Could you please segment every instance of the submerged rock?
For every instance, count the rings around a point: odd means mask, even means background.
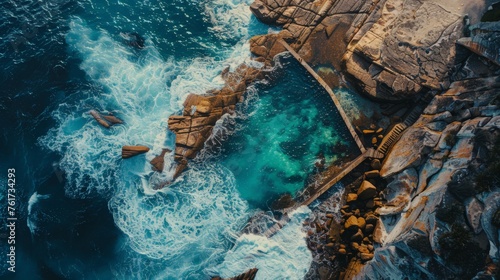
[[[136,32],[120,32],[120,36],[123,38],[125,43],[130,46],[134,47],[138,49],[143,49],[145,46],[145,39],[141,35]]]
[[[123,122],[122,120],[110,114],[108,115],[104,115],[95,110],[90,110],[89,113],[100,125],[106,128],[110,128],[113,125],[118,124],[122,124]]]
[[[100,125],[106,128],[110,128],[111,125],[105,120],[102,117],[100,113],[94,110],[90,110],[89,113]]]
[[[116,124],[122,124],[123,122],[124,121],[120,119],[115,116],[111,115],[102,115],[103,118],[107,121],[113,125]]]

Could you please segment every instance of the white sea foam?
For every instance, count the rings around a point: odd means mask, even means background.
[[[251,14],[249,11],[249,6],[254,0],[215,0],[205,6],[205,11],[209,16],[210,21],[212,25],[211,29],[220,39],[243,37],[248,36],[248,26],[250,22]]]
[[[63,155],[60,165],[64,170],[70,185],[65,191],[70,196],[79,197],[95,192],[105,192],[119,181],[121,164],[119,160],[120,146],[140,144],[152,147],[152,151],[145,156],[150,160],[155,154],[159,154],[164,146],[173,149],[174,138],[172,134],[167,133],[167,120],[169,116],[181,110],[183,101],[190,92],[200,94],[210,89],[222,86],[222,81],[218,77],[223,68],[238,61],[244,61],[249,54],[242,51],[240,46],[233,51],[227,63],[218,62],[219,58],[203,57],[179,62],[173,59],[163,60],[152,45],[147,48],[138,61],[127,46],[114,41],[106,32],[91,30],[80,18],[74,18],[70,25],[71,29],[67,36],[67,41],[72,51],[82,58],[81,67],[93,81],[99,84],[94,89],[83,93],[80,103],[71,105],[64,103],[52,115],[61,124],[49,132],[47,136],[40,139],[41,144]],[[125,121],[124,125],[113,126],[109,131],[100,127],[87,112],[91,109],[97,109],[101,111],[111,111]],[[134,168],[134,172],[143,169],[142,177],[151,171],[145,160],[138,161],[132,158],[134,164],[128,163],[123,164]],[[140,162],[144,163],[141,168]]]
[[[161,278],[184,279],[188,276],[194,279],[201,279],[203,275],[199,275],[204,268],[214,266],[223,256],[228,249],[235,235],[247,220],[249,213],[247,203],[240,198],[235,188],[235,179],[229,171],[220,165],[210,165],[204,164],[195,166],[188,170],[181,179],[169,188],[152,195],[142,194],[140,187],[129,187],[118,191],[110,202],[109,206],[113,213],[115,222],[129,238],[130,245],[134,250],[151,258],[167,260],[169,265],[164,268]]]
[[[306,234],[302,230],[302,223],[304,219],[308,217],[311,212],[305,205],[295,211],[291,215],[291,221],[284,226],[280,231],[269,239],[259,235],[247,234],[241,236],[236,242],[233,248],[226,255],[223,263],[216,267],[217,273],[224,278],[234,277],[242,273],[251,268],[258,267],[258,272],[255,279],[303,279],[309,269],[312,259],[312,255],[307,247],[305,238]]]
[[[236,233],[250,215],[248,205],[239,197],[233,175],[224,167],[214,164],[198,164],[193,166],[171,186],[160,191],[151,189],[151,183],[172,175],[168,170],[161,175],[153,174],[149,161],[164,148],[173,149],[174,137],[167,129],[167,118],[180,111],[184,100],[189,93],[203,93],[207,90],[223,86],[219,74],[227,65],[233,69],[242,62],[251,63],[247,40],[250,15],[248,7],[250,0],[217,0],[205,4],[213,26],[212,31],[224,36],[234,36],[237,43],[222,50],[219,57],[202,57],[180,61],[173,58],[162,58],[150,41],[138,56],[127,46],[115,41],[106,31],[92,29],[81,19],[75,16],[70,23],[70,29],[66,39],[71,54],[81,59],[81,68],[93,82],[89,90],[80,92],[76,102],[69,98],[67,102],[60,104],[53,114],[58,126],[50,130],[48,134],[39,140],[42,145],[62,155],[60,166],[64,171],[67,179],[66,194],[71,197],[85,197],[91,194],[111,194],[109,206],[116,224],[128,237],[126,243],[136,252],[153,259],[165,260],[164,271],[155,276],[162,279],[197,279],[206,278],[202,271],[221,262],[235,237]],[[110,111],[123,120],[125,124],[106,129],[99,126],[87,112],[92,109],[104,112]],[[147,154],[124,161],[120,160],[121,145],[147,145],[153,149]],[[151,276],[151,272],[141,266],[137,278]],[[307,249],[302,241],[293,251],[300,251],[302,257]],[[165,156],[166,170],[173,157],[171,153]],[[302,263],[294,270],[303,273]],[[298,234],[299,229],[292,224],[291,228]]]
[[[51,196],[49,195],[41,195],[36,192],[34,192],[30,198],[28,202],[28,208],[27,206],[28,214],[27,221],[27,225],[30,230],[31,234],[34,235],[36,231],[37,228],[36,223],[36,219],[37,218],[33,217],[32,212],[34,205],[38,203],[40,199],[47,199]]]

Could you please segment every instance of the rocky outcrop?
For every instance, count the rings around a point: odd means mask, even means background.
[[[447,89],[450,83],[449,72],[456,58],[455,41],[463,36],[464,24],[463,18],[470,5],[463,5],[441,0],[415,1],[391,0],[359,1],[345,1],[323,0],[314,1],[294,0],[256,0],[250,7],[255,16],[263,22],[284,27],[279,33],[256,36],[250,39],[250,50],[254,56],[255,61],[263,63],[264,68],[273,66],[273,56],[286,50],[277,40],[284,39],[311,67],[320,67],[319,75],[332,87],[338,85],[339,80],[328,73],[343,72],[363,92],[375,98],[386,100],[396,100],[418,98],[420,94],[431,89]],[[195,157],[211,134],[216,121],[224,114],[233,111],[236,103],[241,100],[248,84],[254,80],[263,78],[261,70],[242,64],[235,72],[223,71],[222,75],[227,84],[221,90],[211,91],[203,96],[191,96],[187,99],[182,116],[172,116],[169,120],[169,127],[177,136],[175,152],[175,160],[178,164],[174,177],[178,176],[187,166],[189,160]],[[378,144],[379,138],[371,137],[370,141],[374,144]]]
[[[496,207],[487,191],[472,194],[464,178],[470,178],[484,167],[485,154],[488,149],[484,139],[491,139],[500,128],[498,103],[499,79],[497,34],[495,24],[472,25],[469,39],[469,21],[476,21],[491,1],[472,1],[458,2],[438,0],[415,1],[407,0],[344,1],[256,0],[252,6],[253,13],[264,22],[283,26],[281,33],[255,37],[251,41],[252,51],[267,65],[272,65],[272,57],[283,49],[275,43],[277,38],[282,38],[292,46],[309,65],[321,68],[320,75],[328,73],[325,69],[344,73],[347,79],[363,93],[378,100],[392,101],[424,99],[419,110],[413,110],[403,123],[390,129],[397,132],[388,145],[371,136],[372,143],[381,146],[388,154],[382,165],[374,163],[380,171],[371,171],[363,178],[373,186],[360,182],[346,196],[347,205],[341,210],[344,220],[342,224],[344,245],[335,244],[337,255],[353,257],[344,275],[345,279],[402,279],[411,275],[415,279],[448,277],[444,262],[449,262],[458,274],[469,275],[465,267],[453,262],[449,252],[456,249],[446,247],[462,233],[465,227],[476,235],[465,237],[464,247],[486,242],[480,239],[487,235],[491,247],[490,258],[497,261],[498,238],[491,223]],[[360,248],[367,234],[369,242],[374,241],[381,245],[378,249],[365,251]],[[379,175],[384,177],[388,183],[382,193],[379,185],[370,183]],[[446,217],[460,211],[453,228]],[[478,254],[470,253],[471,259],[480,260],[484,251],[479,248]],[[339,81],[322,76],[331,87]],[[427,96],[434,97],[428,107]],[[374,132],[366,130],[366,136]],[[477,54],[473,56],[467,49]]]
[[[162,172],[164,167],[164,158],[166,153],[170,153],[172,151],[168,149],[163,149],[160,155],[157,156],[150,162],[154,171]]]
[[[225,85],[222,89],[209,91],[204,95],[199,95],[191,94],[185,99],[183,114],[180,116],[173,116],[169,117],[168,124],[169,129],[176,134],[175,153],[175,160],[178,164],[174,175],[174,179],[177,177],[187,168],[188,160],[195,158],[198,152],[204,147],[205,141],[209,138],[216,123],[224,114],[233,112],[237,103],[241,101],[248,85],[253,81],[264,77],[261,70],[242,64],[234,72],[230,72],[227,68],[221,75],[225,81]]]
[[[122,154],[121,152],[122,159],[125,159],[130,158],[134,156],[148,152],[150,150],[149,147],[143,146],[137,145],[139,146],[123,146],[122,149]]]
[[[499,66],[500,66],[500,55],[498,52],[498,47],[500,44],[500,22],[483,22],[477,24],[470,27],[471,32],[471,36],[462,38],[457,41],[457,43],[467,48],[471,51],[489,60]]]
[[[268,58],[279,52],[279,47],[271,43],[273,37],[282,37],[312,66],[320,66],[323,70],[328,68],[345,73],[363,92],[375,98],[386,100],[397,100],[413,98],[429,90],[440,90],[448,88],[450,81],[450,71],[456,62],[456,40],[463,37],[466,13],[473,17],[477,17],[477,13],[486,9],[487,3],[457,3],[439,0],[415,1],[391,0],[363,1],[335,1],[331,0],[315,1],[287,0],[255,0],[251,7],[254,14],[263,22],[283,26],[283,30],[278,34],[262,36],[255,40],[252,50],[258,56],[269,54]],[[332,87],[336,83],[325,76],[323,77]],[[321,76],[329,71],[319,71]]]
[[[408,276],[409,271],[389,269],[398,267],[399,259],[404,258],[413,260],[412,265],[425,274],[437,276],[445,264],[434,256],[434,252],[446,256],[447,252],[440,244],[447,244],[444,239],[453,237],[453,230],[446,236],[447,231],[453,223],[456,230],[462,227],[468,227],[473,234],[467,244],[478,244],[482,242],[481,232],[484,230],[489,239],[491,259],[499,259],[497,248],[499,243],[496,229],[491,224],[491,217],[497,208],[497,203],[493,203],[496,192],[488,192],[478,195],[472,180],[476,171],[483,169],[490,140],[484,140],[497,137],[500,126],[499,118],[500,110],[496,102],[500,85],[499,76],[480,78],[454,82],[446,92],[436,95],[417,122],[405,131],[400,139],[389,152],[382,166],[380,174],[390,181],[384,193],[385,204],[376,211],[381,217],[381,222],[375,231],[382,246],[375,251],[374,260],[361,270],[360,275],[370,275],[369,279],[384,278],[397,278],[402,275]],[[429,249],[424,257],[411,243],[416,237],[428,242]],[[457,268],[457,272],[472,273],[465,268]],[[451,255],[448,266],[457,265]],[[422,267],[424,258],[427,265]],[[478,255],[477,260],[482,261]]]
[[[346,72],[355,79],[362,90],[373,97],[388,100],[398,100],[406,98],[411,98],[425,90],[447,88],[449,84],[449,72],[454,63],[455,55],[455,41],[462,36],[463,24],[463,17],[466,12],[459,4],[442,1],[416,1],[388,0],[383,4],[379,5],[377,12],[372,15],[373,22],[364,26],[351,42],[344,57]]]
[[[122,124],[123,122],[122,120],[110,114],[106,115],[102,114],[99,112],[95,110],[90,110],[89,113],[100,125],[106,128],[110,128],[113,125],[118,124]]]

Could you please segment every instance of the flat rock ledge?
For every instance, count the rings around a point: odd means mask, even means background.
[[[150,149],[150,148],[146,146],[142,146],[138,145],[139,146],[123,146],[122,149],[122,159],[125,159],[130,158],[134,156],[148,152]]]

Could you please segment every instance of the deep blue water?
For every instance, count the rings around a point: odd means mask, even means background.
[[[188,93],[202,93],[221,84],[218,74],[227,66],[235,67],[249,59],[247,40],[253,35],[267,33],[269,28],[255,20],[248,10],[251,0],[87,1],[54,0],[41,2],[3,0],[0,11],[0,60],[1,64],[0,115],[2,119],[0,143],[1,159],[0,163],[1,205],[6,205],[6,177],[8,168],[16,168],[17,229],[16,238],[17,273],[9,274],[3,258],[7,252],[6,229],[3,223],[1,245],[1,276],[12,279],[208,279],[210,275],[231,273],[226,264],[232,260],[227,254],[234,243],[252,245],[263,241],[257,238],[238,239],[237,234],[257,207],[265,208],[269,199],[285,192],[293,193],[301,188],[313,170],[314,160],[321,151],[329,162],[337,157],[331,147],[338,141],[344,142],[346,132],[332,107],[331,101],[300,67],[285,59],[283,74],[272,84],[253,91],[232,122],[230,137],[221,146],[224,152],[211,155],[209,160],[196,163],[174,184],[158,193],[151,186],[171,174],[168,169],[161,175],[153,173],[148,162],[165,147],[173,148],[174,135],[167,130],[167,117],[179,112]],[[272,259],[262,258],[262,262],[272,262],[274,267],[289,263],[296,266],[288,272],[295,277],[307,270],[309,253],[302,239],[294,238],[298,259],[276,249],[291,241],[279,236],[266,245],[274,253]],[[114,113],[126,123],[107,130],[98,126],[87,113],[91,109]],[[148,154],[123,161],[119,158],[121,145],[144,144],[153,148]],[[145,38],[145,49],[137,49],[126,44],[119,32],[136,32]],[[246,256],[245,245],[237,245],[242,251],[231,255]],[[301,236],[298,220],[290,229]],[[7,212],[0,209],[0,217],[4,222]],[[300,97],[301,90],[308,91],[310,97]],[[260,146],[264,148],[255,154],[251,152]],[[251,170],[238,170],[247,164]],[[263,267],[260,277],[267,278]],[[167,167],[172,155],[166,155]],[[295,106],[282,106],[288,101]],[[240,262],[240,271],[247,268]]]

